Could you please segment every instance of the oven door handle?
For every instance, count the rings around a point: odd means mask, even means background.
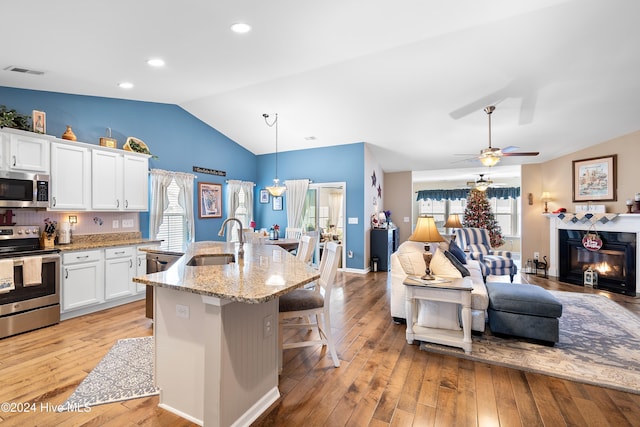
[[[42,261],[43,263],[50,262],[55,262],[59,259],[59,255],[51,255],[47,256],[42,256]],[[24,266],[24,259],[23,257],[13,258],[14,267],[23,266]]]

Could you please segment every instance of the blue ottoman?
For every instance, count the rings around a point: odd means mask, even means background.
[[[562,314],[562,305],[550,292],[536,285],[522,284],[500,283],[490,282],[486,284],[489,298],[488,317],[490,330],[494,333],[518,336],[547,342],[552,344],[559,341],[559,318]]]

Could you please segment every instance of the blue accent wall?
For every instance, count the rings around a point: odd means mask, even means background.
[[[346,224],[347,244],[345,251],[353,250],[354,258],[347,258],[347,267],[357,269],[365,268],[364,251],[364,169],[364,142],[344,145],[320,148],[290,151],[278,153],[278,177],[282,183],[288,179],[302,179],[307,178],[315,183],[336,182],[346,182],[346,202],[345,223],[349,217],[358,217],[358,224]],[[276,223],[280,225],[283,231],[286,224],[286,206],[287,198],[285,192],[282,211],[273,211],[271,204],[257,204],[256,221],[258,228],[267,228]],[[258,155],[258,166],[256,186],[258,190],[272,184],[275,173],[275,154]]]
[[[268,227],[275,223],[286,225],[286,192],[282,211],[273,211],[270,204],[259,204],[259,190],[272,183],[275,172],[275,154],[257,156],[176,105],[10,88],[0,86],[0,104],[29,116],[34,109],[46,112],[47,135],[62,136],[67,125],[71,126],[79,141],[98,145],[100,137],[105,136],[106,128],[111,128],[112,136],[118,140],[118,148],[122,147],[127,137],[134,136],[144,141],[159,159],[150,159],[150,168],[155,168],[192,173],[193,166],[226,171],[226,177],[197,173],[195,185],[199,182],[223,183],[223,196],[226,195],[225,179],[236,179],[256,182],[255,217],[258,227]],[[347,182],[347,211],[344,218],[357,217],[360,222],[356,225],[347,224],[348,250],[353,251],[355,257],[347,259],[347,268],[366,269],[364,257],[364,143],[278,153],[278,171],[280,180],[308,178],[315,182]],[[221,240],[217,233],[227,213],[220,219],[199,219],[197,201],[194,196],[196,219],[196,240]],[[140,230],[144,237],[148,237],[149,213],[140,213]]]

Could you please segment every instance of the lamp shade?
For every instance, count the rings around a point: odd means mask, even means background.
[[[551,201],[551,197],[550,193],[545,191],[545,192],[542,193],[541,197],[541,201],[546,202]]]
[[[459,214],[450,214],[445,224],[444,223],[444,227],[449,228],[463,228],[463,227],[461,223]]]
[[[415,229],[413,233],[409,238],[410,241],[426,242],[441,242],[445,240],[440,234],[437,229],[434,218],[431,216],[422,216],[418,218],[418,220]]]
[[[277,197],[281,196],[286,190],[285,186],[279,184],[279,179],[276,178],[272,181],[274,181],[274,185],[272,186],[267,186],[266,188],[267,190],[272,196]]]

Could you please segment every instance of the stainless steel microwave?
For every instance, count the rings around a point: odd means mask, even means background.
[[[0,207],[13,208],[17,207],[28,208],[45,208],[49,207],[49,175],[24,172],[4,171],[0,171]]]

